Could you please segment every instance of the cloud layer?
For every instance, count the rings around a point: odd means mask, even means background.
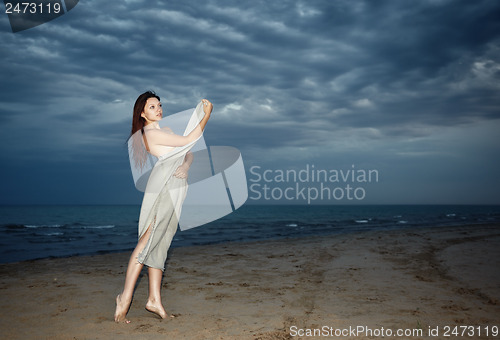
[[[500,21],[500,4],[494,1],[421,1],[413,3],[388,1],[256,1],[238,4],[231,1],[196,1],[170,2],[137,0],[115,2],[85,1],[60,18],[30,30],[12,34],[5,15],[0,21],[2,91],[0,95],[0,113],[3,129],[1,143],[3,177],[12,178],[0,203],[136,203],[140,196],[134,192],[124,143],[130,131],[132,106],[138,95],[149,88],[161,95],[167,114],[193,107],[203,97],[210,98],[216,107],[206,134],[207,143],[214,145],[231,145],[240,148],[247,166],[256,165],[271,169],[301,167],[307,163],[329,168],[349,167],[353,164],[379,169],[383,180],[374,187],[365,203],[500,203],[499,186],[496,176],[500,169],[497,131],[500,126]]]

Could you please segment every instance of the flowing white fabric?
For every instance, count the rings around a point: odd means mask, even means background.
[[[181,147],[176,147],[165,154],[160,156],[149,174],[139,217],[139,239],[145,234],[149,227],[151,227],[151,233],[144,249],[138,256],[137,261],[153,268],[157,268],[163,270],[169,247],[178,225],[183,203],[188,189],[187,180],[178,178],[172,175],[182,163],[187,152],[191,150],[197,141],[201,138],[202,133],[197,139],[190,143]],[[184,137],[197,127],[204,115],[202,102],[200,102],[194,110],[184,132]],[[140,129],[137,133],[141,133]]]

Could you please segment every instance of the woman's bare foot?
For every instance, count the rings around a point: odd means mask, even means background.
[[[125,301],[121,299],[121,294],[118,294],[116,298],[116,308],[114,316],[115,322],[119,323],[120,322],[130,323],[130,321],[125,318],[126,315],[130,306],[130,301]]]
[[[148,300],[147,305],[146,303],[145,309],[159,316],[160,318],[165,319],[170,318],[174,318],[174,316],[172,315],[168,315],[165,310],[161,302],[156,302]]]

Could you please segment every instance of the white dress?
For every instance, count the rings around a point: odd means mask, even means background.
[[[174,172],[182,164],[186,154],[202,136],[202,133],[197,139],[186,145],[178,147],[169,147],[165,149],[166,153],[158,157],[158,160],[154,166],[148,179],[139,217],[139,238],[141,238],[151,225],[151,233],[144,249],[137,257],[138,262],[153,268],[164,270],[164,265],[167,257],[167,253],[174,235],[176,233],[183,203],[188,189],[187,180],[173,176]],[[200,102],[194,111],[184,133],[186,135],[196,128],[204,115],[202,102]],[[157,150],[155,141],[151,140],[147,142],[154,147],[151,151]],[[144,136],[148,136],[147,129]]]

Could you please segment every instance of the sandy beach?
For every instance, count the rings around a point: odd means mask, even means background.
[[[353,339],[378,338],[404,338],[386,332],[399,330],[415,332],[411,339],[444,338],[448,328],[452,338],[493,338],[494,325],[500,328],[500,225],[482,225],[373,232],[250,243],[237,243],[171,249],[163,282],[163,302],[168,312],[177,316],[171,320],[162,320],[143,309],[147,296],[147,270],[141,275],[128,316],[131,324],[116,324],[113,320],[115,296],[121,291],[129,253],[111,254],[31,261],[0,265],[0,333],[2,339],[298,339],[335,338]],[[451,334],[454,326],[468,326],[469,336],[457,337]],[[364,326],[358,333],[352,334],[352,328]],[[430,330],[438,331],[431,337]]]

